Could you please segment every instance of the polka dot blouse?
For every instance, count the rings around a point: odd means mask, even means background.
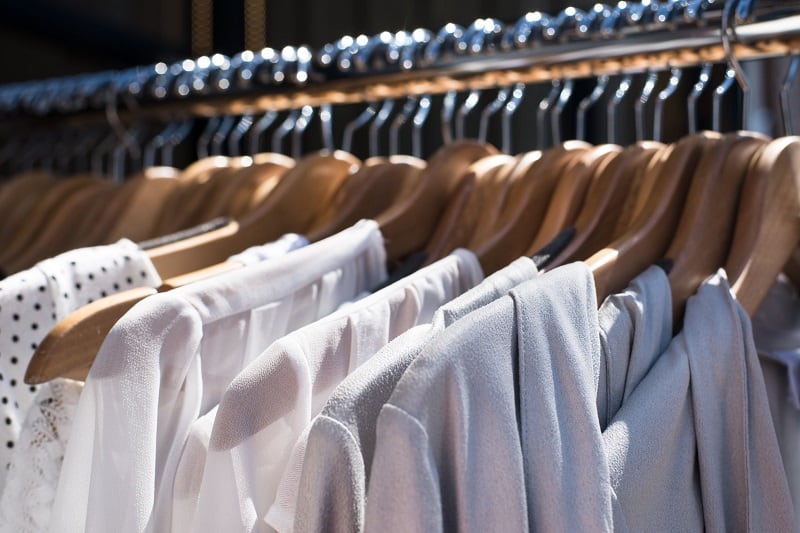
[[[58,322],[81,307],[103,297],[132,288],[146,286],[157,287],[162,281],[146,254],[128,239],[112,245],[78,249],[41,262],[32,268],[0,281],[0,466],[0,490],[4,484],[7,466],[19,435],[20,427],[37,391],[37,387],[25,385],[23,379],[28,364],[38,345]]]

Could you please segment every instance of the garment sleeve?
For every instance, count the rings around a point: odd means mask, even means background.
[[[386,404],[379,415],[376,447],[368,490],[365,531],[388,532],[432,532],[444,530],[442,506],[438,489],[440,485],[434,458],[426,431],[420,422],[392,404]]]
[[[364,510],[366,495],[364,463],[359,446],[348,429],[337,420],[321,415],[314,421],[309,434],[298,492],[294,529],[295,532],[315,532],[324,530],[333,533],[362,532],[364,527]]]

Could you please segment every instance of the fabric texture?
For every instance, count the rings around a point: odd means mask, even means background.
[[[21,430],[20,445],[16,447],[9,468],[8,480],[0,502],[0,525],[11,531],[42,532],[48,529],[65,449],[72,427],[74,411],[84,383],[66,379],[56,379],[41,386]],[[230,259],[247,265],[276,258],[308,244],[305,238],[291,233],[273,242],[251,249]]]
[[[438,309],[430,324],[420,325],[397,337],[344,380],[333,392],[325,407],[306,431],[295,449],[305,449],[294,514],[290,509],[286,512],[295,516],[293,527],[285,527],[280,531],[310,531],[350,532],[363,531],[367,483],[374,450],[377,419],[381,408],[389,399],[395,386],[406,369],[434,335],[470,312],[495,300],[517,285],[537,275],[537,269],[529,258],[520,258],[509,266],[489,276],[481,284]]]
[[[459,250],[450,256],[317,322],[293,332],[275,342],[239,375],[226,392],[216,413],[199,493],[196,518],[188,528],[194,531],[218,531],[233,527],[245,531],[262,531],[266,525],[282,528],[291,523],[301,465],[290,461],[293,447],[313,416],[320,412],[334,388],[349,374],[391,340],[421,322],[429,322],[438,307],[478,284],[483,276],[476,256],[465,250]],[[277,492],[283,478],[284,493]]]
[[[18,443],[17,450],[12,459],[5,489],[0,502],[0,531],[30,533],[46,531],[50,523],[51,512],[67,442],[72,426],[74,414],[83,386],[82,382],[59,378],[42,385],[25,419]]]
[[[633,531],[671,530],[750,531],[790,531],[793,526],[793,510],[772,424],[763,380],[756,356],[749,319],[733,298],[724,272],[720,271],[704,283],[687,304],[683,328],[622,405],[603,434],[615,497],[615,528]]]
[[[230,262],[237,262],[247,266],[257,264],[272,259],[278,258],[292,251],[307,246],[309,243],[308,239],[301,235],[289,233],[284,235],[275,241],[259,246],[249,248],[238,254],[232,256],[227,260]]]
[[[38,345],[58,322],[87,303],[124,290],[143,286],[156,287],[161,284],[161,279],[146,254],[129,240],[121,240],[116,244],[77,249],[40,262],[30,269],[13,275],[0,282],[0,319],[4,325],[0,332],[0,415],[3,421],[0,428],[0,491],[4,487],[6,474],[23,421],[34,399],[38,387],[24,385],[25,371]]]
[[[362,221],[343,232],[275,260],[238,270],[148,298],[135,306],[111,330],[94,362],[79,402],[58,485],[51,524],[52,531],[163,531],[169,528],[172,480],[192,422],[215,406],[232,378],[276,339],[335,310],[339,304],[386,278],[384,241],[375,222]]]
[[[436,336],[408,368],[379,415],[376,446],[367,492],[366,531],[523,531],[545,524],[553,530],[596,530],[610,523],[610,505],[603,477],[604,460],[596,416],[596,377],[599,370],[599,346],[593,280],[585,265],[567,265],[518,286],[506,296],[462,318]],[[548,490],[546,496],[534,488],[536,474],[526,472],[532,462],[522,454],[538,441],[541,446],[535,450],[539,461],[553,463],[539,473],[557,470],[557,476],[545,476],[538,482]],[[535,404],[534,394],[517,395],[516,379],[519,369],[521,394],[525,387],[540,387],[544,403]],[[542,417],[539,421],[529,412],[534,408],[563,418]],[[547,422],[571,421],[545,435]],[[562,348],[573,353],[556,364],[548,354],[564,356]],[[536,496],[548,501],[549,509],[529,500]],[[517,419],[518,401],[523,430],[522,439]],[[541,378],[536,385],[528,378],[537,372]],[[542,509],[534,516],[528,507]],[[529,329],[539,326],[535,334]]]
[[[795,514],[800,510],[800,420],[800,298],[788,280],[779,279],[771,289],[767,297],[753,318],[753,334],[768,394],[770,409],[792,498]],[[800,524],[796,524],[795,531],[800,531]]]

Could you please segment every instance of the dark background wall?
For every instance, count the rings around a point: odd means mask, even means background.
[[[274,47],[303,44],[318,46],[346,34],[372,34],[385,30],[393,31],[421,27],[437,29],[447,22],[466,24],[479,17],[495,17],[507,22],[514,21],[527,11],[538,10],[555,13],[568,5],[587,8],[595,2],[588,0],[557,1],[547,0],[215,0],[195,0],[0,0],[0,83],[19,81],[175,60],[205,53],[217,52],[233,54],[247,48],[256,49],[266,45]]]

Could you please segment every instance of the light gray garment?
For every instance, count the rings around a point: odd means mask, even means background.
[[[366,531],[524,531],[530,530],[576,531],[611,529],[611,506],[608,476],[595,406],[600,353],[594,283],[591,274],[582,263],[562,267],[520,285],[506,296],[464,317],[439,334],[411,364],[380,413],[367,500]],[[524,432],[522,441],[517,420],[516,367],[520,372],[520,416]],[[523,466],[523,449],[528,455]]]
[[[800,510],[800,297],[787,280],[779,278],[753,318],[753,333],[766,385],[772,417],[791,494],[795,511]],[[800,524],[796,524],[795,531],[800,531]]]
[[[749,319],[733,298],[724,272],[720,271],[703,284],[687,304],[683,328],[621,407],[603,435],[609,459],[612,483],[619,505],[615,512],[615,527],[636,531],[789,531],[793,526],[792,507],[768,408],[766,394],[752,339]],[[617,511],[624,513],[625,524],[621,523]]]
[[[537,275],[537,270],[532,260],[524,256],[486,279],[481,284],[440,308],[433,317],[432,323],[418,326],[395,339],[355,371],[337,387],[321,414],[316,417],[308,432],[295,516],[294,531],[303,532],[329,531],[345,533],[363,531],[366,500],[366,491],[374,449],[377,419],[381,408],[388,400],[405,370],[423,349],[428,340],[460,318],[506,294],[511,288]]]
[[[670,288],[667,276],[661,268],[653,266],[634,279],[624,291],[607,297],[599,309],[599,329],[602,352],[597,399],[597,407],[601,428],[605,429],[622,404],[630,395],[668,345],[672,337],[672,311],[670,303]]]

